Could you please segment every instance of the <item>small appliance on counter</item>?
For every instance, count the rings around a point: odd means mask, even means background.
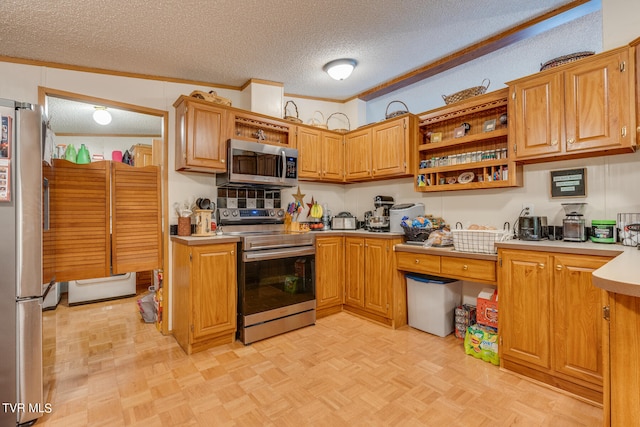
[[[518,237],[520,240],[535,241],[541,240],[548,237],[547,216],[520,216],[518,219]]]
[[[402,218],[406,216],[411,220],[419,216],[424,216],[425,212],[425,206],[421,203],[413,204],[415,203],[408,203],[404,204],[393,205],[389,210],[390,232],[402,233],[403,231],[401,224]]]
[[[587,240],[587,235],[586,222],[583,214],[586,203],[562,203],[563,209],[565,210],[566,216],[563,220],[563,240],[568,241],[583,242]]]
[[[383,196],[379,195],[374,197],[374,211],[367,217],[365,213],[365,219],[368,231],[385,232],[390,232],[389,219],[389,211],[395,202],[392,196]]]
[[[331,221],[331,229],[336,230],[355,230],[357,227],[357,222],[355,217],[349,212],[343,211],[334,216]]]

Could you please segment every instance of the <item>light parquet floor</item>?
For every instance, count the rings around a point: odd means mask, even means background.
[[[315,325],[246,346],[238,342],[187,356],[171,336],[162,336],[153,326],[142,322],[133,298],[72,307],[60,304],[55,311],[45,312],[45,374],[53,380],[45,399],[54,409],[37,423],[44,426],[332,426],[601,426],[602,409],[504,372],[492,365],[464,354],[461,343],[452,335],[444,339],[409,327],[393,330],[346,313],[340,313],[318,320]],[[51,337],[53,328],[56,334],[55,342]]]

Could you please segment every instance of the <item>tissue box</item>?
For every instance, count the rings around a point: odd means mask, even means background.
[[[497,289],[489,288],[484,288],[479,294],[477,300],[477,306],[476,319],[477,323],[488,326],[497,328],[498,324],[498,296]]]

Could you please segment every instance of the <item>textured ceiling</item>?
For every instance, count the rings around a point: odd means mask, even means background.
[[[220,87],[240,87],[250,79],[261,79],[283,83],[286,94],[341,100],[356,96],[488,38],[572,2],[568,0],[327,0],[320,1],[268,0],[112,0],[108,2],[75,0],[1,0],[0,5],[0,56],[201,82]],[[49,98],[49,114],[53,128],[57,133],[90,134],[154,135],[161,127],[159,118],[120,110],[111,110],[115,120],[111,126],[102,127],[90,121],[93,105]],[[351,77],[344,81],[335,81],[322,71],[323,65],[331,60],[344,57],[355,58],[359,64]]]
[[[571,2],[567,0],[326,0],[322,1],[266,0],[112,0],[108,2],[73,0],[1,0],[0,5],[0,55],[126,72],[206,82],[216,85],[239,87],[252,78],[282,82],[286,93],[333,99],[347,99],[456,51]],[[328,61],[343,57],[355,58],[359,64],[352,77],[344,81],[334,82],[321,69]]]

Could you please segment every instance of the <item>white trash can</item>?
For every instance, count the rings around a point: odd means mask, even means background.
[[[454,331],[455,308],[462,303],[462,282],[451,279],[417,274],[407,274],[408,324],[412,327],[441,337],[445,337]]]

